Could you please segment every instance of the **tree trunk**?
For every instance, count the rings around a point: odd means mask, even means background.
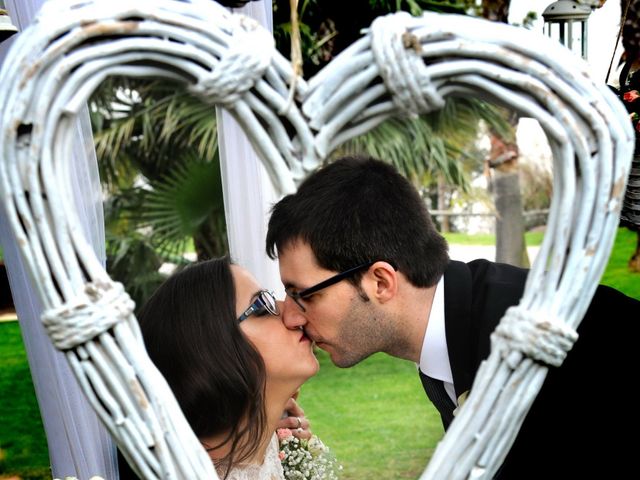
[[[498,168],[494,171],[493,186],[494,201],[497,212],[496,223],[496,261],[523,267],[530,267],[524,237],[524,219],[522,213],[522,202],[518,170],[517,168],[506,169]]]
[[[482,0],[482,16],[487,19],[492,21],[496,21],[504,23],[508,23],[508,17],[510,4],[510,0]]]
[[[488,165],[493,169],[494,177],[490,186],[493,192],[495,208],[497,212],[496,221],[496,261],[529,268],[530,264],[525,244],[524,231],[525,227],[523,211],[523,205],[519,179],[519,170],[518,163],[519,151],[515,141],[505,141],[492,131],[491,138],[491,151]],[[510,0],[482,0],[482,16],[489,20],[504,23],[508,23]],[[518,119],[518,115],[512,112],[509,116],[509,122],[515,130]]]
[[[496,210],[496,261],[523,267],[530,267],[524,236],[525,229],[524,224],[523,205],[519,179],[518,157],[519,153],[516,142],[505,142],[494,133],[491,137],[491,148],[489,165],[493,170],[493,177],[490,184]]]
[[[443,175],[440,172],[437,179],[437,193],[438,191],[437,200],[437,206],[438,210],[444,211],[448,210],[449,206],[447,199],[447,185]],[[440,225],[440,231],[443,233],[448,233],[451,231],[450,226],[450,217],[447,215],[443,215],[439,217]]]

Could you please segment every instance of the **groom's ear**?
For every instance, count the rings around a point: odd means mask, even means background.
[[[385,261],[378,261],[373,264],[368,271],[367,276],[373,285],[374,290],[373,293],[380,303],[385,303],[396,296],[398,289],[398,282],[399,280],[398,273],[392,265]]]

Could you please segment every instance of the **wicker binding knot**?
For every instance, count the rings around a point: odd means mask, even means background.
[[[231,32],[232,40],[227,49],[222,54],[219,60],[208,76],[199,79],[197,84],[189,86],[189,90],[194,94],[205,97],[209,102],[231,108],[242,97],[244,93],[254,87],[263,76],[270,64],[275,48],[275,42],[272,36],[256,22],[250,18],[232,16],[228,19],[233,26]]]
[[[445,100],[437,91],[435,86],[431,81],[427,68],[420,54],[422,49],[419,39],[407,29],[407,24],[412,17],[407,12],[399,12],[395,14],[376,18],[371,25],[371,49],[379,69],[379,73],[392,96],[394,105],[408,116],[413,117],[444,108]]]
[[[111,74],[176,81],[209,104],[223,105],[242,127],[280,195],[291,192],[345,142],[401,114],[410,116],[442,108],[444,98],[472,95],[492,101],[540,121],[554,158],[554,197],[544,242],[527,278],[519,309],[510,309],[494,337],[491,354],[479,368],[469,396],[422,474],[421,480],[493,478],[512,443],[545,377],[547,366],[560,364],[575,341],[577,328],[604,269],[614,239],[631,161],[634,133],[625,110],[616,97],[591,78],[586,63],[553,40],[519,28],[456,15],[426,13],[419,18],[400,13],[383,17],[311,79],[296,78],[290,62],[274,50],[271,34],[209,0],[110,0],[47,0],[35,21],[16,39],[0,71],[0,193],[4,210],[31,277],[38,280],[40,298],[47,310],[43,320],[54,345],[63,351],[90,402],[140,479],[179,478],[206,480],[218,478],[210,460],[185,418],[169,386],[148,357],[133,313],[133,303],[119,284],[111,283],[76,222],[75,205],[65,174],[72,167],[75,121],[95,87]],[[61,292],[66,304],[58,304]]]
[[[497,342],[502,341],[506,343],[505,358],[514,350],[522,352],[528,357],[546,365],[559,367],[579,336],[575,330],[563,322],[550,320],[544,317],[538,312],[528,311],[519,307],[510,307],[492,335],[492,341]]]
[[[48,310],[43,313],[42,322],[57,349],[62,350],[67,350],[83,344],[112,328],[118,322],[126,319],[133,314],[135,304],[125,290],[122,284],[117,282],[109,283],[90,283],[86,285],[85,292],[86,296],[80,297],[54,308]]]

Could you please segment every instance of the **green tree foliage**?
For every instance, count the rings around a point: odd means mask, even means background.
[[[228,252],[217,144],[214,108],[187,94],[182,87],[167,82],[133,80],[125,78],[114,78],[102,84],[92,98],[91,113],[102,182],[107,194],[105,209],[107,248],[107,267],[113,278],[123,283],[137,304],[141,304],[164,277],[157,271],[163,262],[170,261],[179,265],[186,262],[182,256],[188,244],[193,243],[200,259],[222,255]]]
[[[434,11],[443,13],[478,14],[478,8],[474,0],[349,0],[347,10],[345,1],[333,0],[300,0],[298,9],[302,47],[304,75],[308,78],[316,74],[320,69],[351,44],[362,36],[362,30],[368,27],[377,17],[399,11],[405,11],[417,16],[424,11]],[[273,0],[274,34],[278,48],[285,57],[291,58],[290,45],[291,26],[289,0]]]
[[[166,81],[148,81],[117,77],[104,82],[92,98],[91,110],[102,181],[108,197],[107,210],[108,269],[114,278],[140,294],[140,302],[159,280],[156,265],[168,260],[180,264],[185,245],[193,243],[199,259],[227,254],[226,235],[218,153],[215,112],[212,107],[191,96],[178,86]],[[436,174],[444,177],[448,183],[467,189],[469,168],[479,168],[481,162],[469,147],[477,137],[480,119],[499,127],[500,118],[492,107],[472,98],[450,100],[443,110],[414,120],[394,119],[386,122],[373,131],[342,146],[334,155],[347,152],[365,152],[393,163],[419,186],[433,183]],[[299,7],[305,77],[310,77],[361,35],[361,31],[380,15],[400,10],[418,14],[424,9],[453,13],[467,13],[476,3],[472,1],[367,0],[350,2],[349,11],[345,10],[344,3],[331,0],[304,0]],[[289,1],[274,1],[274,34],[278,48],[285,56],[289,56],[289,41],[291,30]]]

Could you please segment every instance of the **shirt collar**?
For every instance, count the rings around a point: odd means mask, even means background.
[[[444,297],[444,277],[443,275],[437,283],[426,330],[424,337],[420,358],[419,368],[425,375],[437,379],[453,384],[453,377],[450,365],[446,339],[445,326]]]

